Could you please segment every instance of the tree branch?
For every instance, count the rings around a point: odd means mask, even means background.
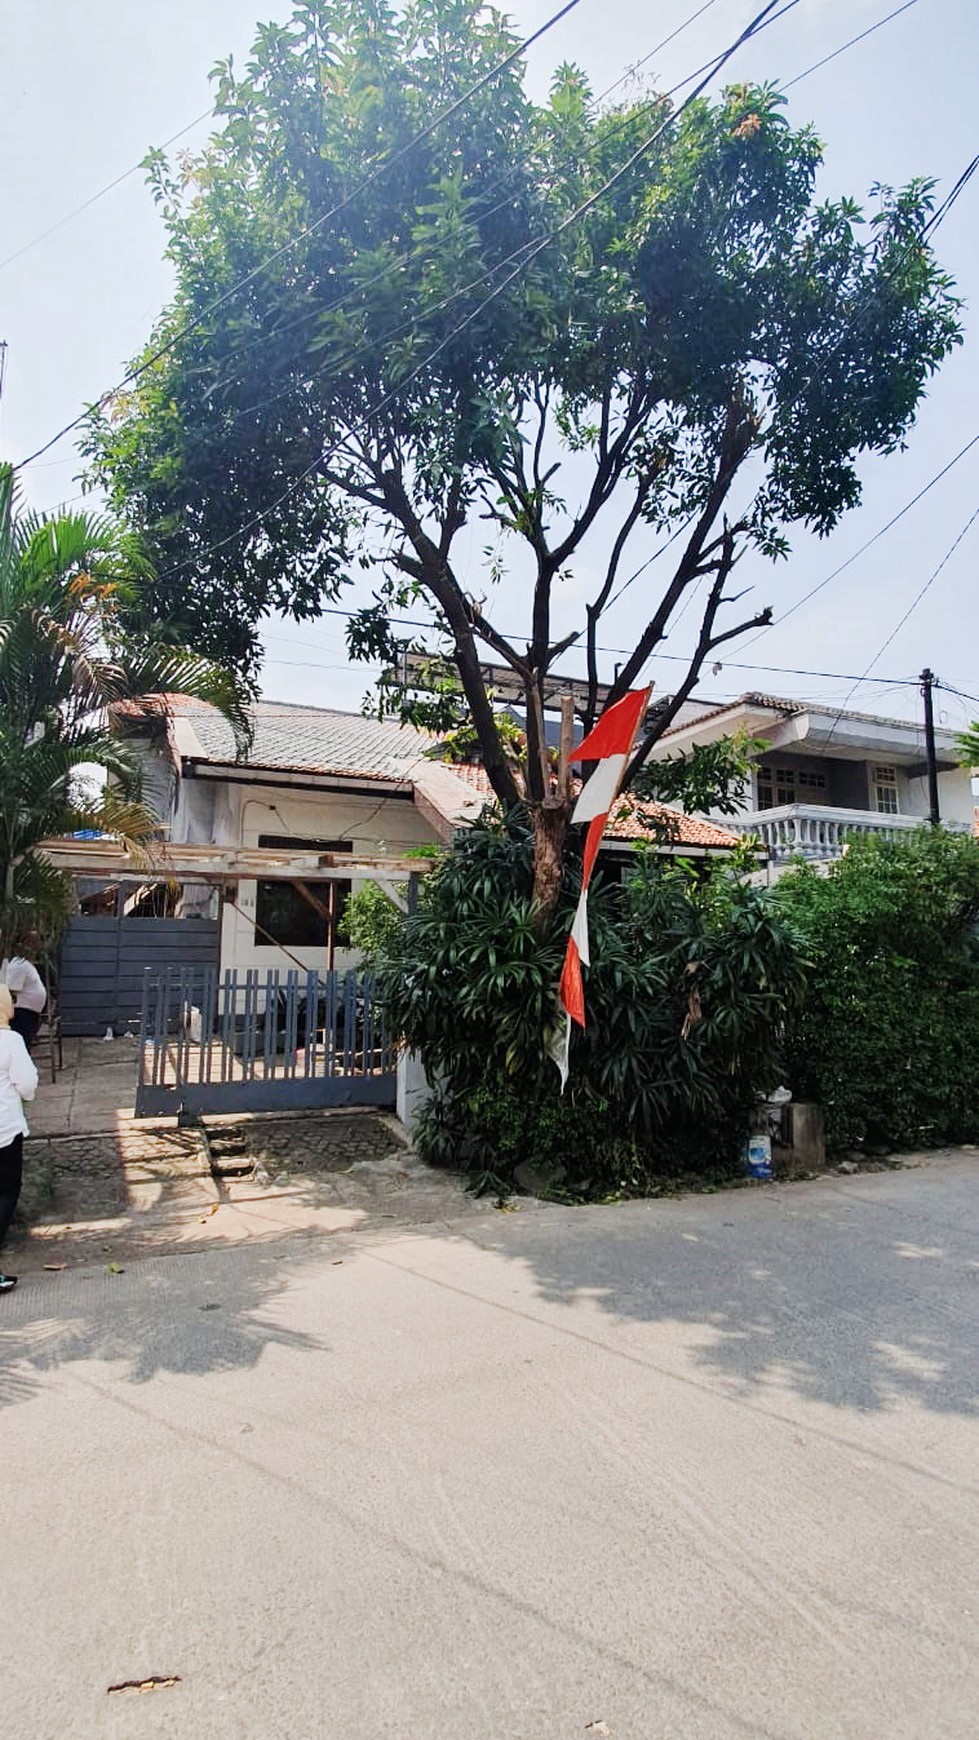
[[[714,480],[704,505],[670,585],[633,651],[610,688],[606,705],[610,705],[628,690],[660,640],[664,638],[673,611],[686,586],[705,572],[716,571],[724,580],[734,559],[730,544],[735,534],[747,529],[743,521],[732,527],[725,525],[720,537],[708,547],[712,550],[721,548],[720,561],[704,565],[705,540],[725,500],[740,466],[750,450],[757,430],[755,415],[745,409],[740,391],[736,391],[728,406]]]
[[[417,557],[418,579],[440,606],[455,642],[456,660],[463,688],[483,751],[486,773],[504,810],[519,806],[521,796],[502,742],[483,679],[476,646],[472,606],[434,541],[428,536],[407,495],[399,466],[385,470],[382,480],[387,511],[401,525]],[[402,554],[397,558],[402,567],[409,558]]]
[[[627,770],[623,783],[626,788],[657,742],[668,729],[693,690],[706,660],[717,647],[752,629],[769,625],[773,616],[769,606],[750,619],[715,635],[713,631],[717,613],[723,603],[732,601],[723,598],[723,589],[735,558],[733,532],[726,528],[724,535],[724,557],[711,588],[703,616],[698,641],[685,677],[665,708],[658,712],[654,723],[638,747]]]

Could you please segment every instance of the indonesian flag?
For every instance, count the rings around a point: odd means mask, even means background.
[[[571,1020],[585,1028],[585,1008],[581,964],[590,965],[587,914],[588,888],[610,810],[620,788],[650,696],[651,685],[641,690],[631,691],[605,713],[596,726],[573,751],[572,760],[598,763],[580,794],[571,818],[572,823],[589,822],[583,858],[582,887],[569,939],[559,986],[559,1024],[551,1051],[561,1075],[562,1093],[567,1078]],[[560,1010],[565,1014],[561,1033]]]

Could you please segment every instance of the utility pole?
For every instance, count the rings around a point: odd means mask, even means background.
[[[934,827],[938,826],[940,821],[938,781],[934,726],[933,703],[933,687],[935,679],[930,669],[926,667],[922,672],[920,678],[924,703],[925,741],[929,796],[929,822]]]

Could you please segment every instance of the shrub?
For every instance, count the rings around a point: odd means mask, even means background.
[[[790,1020],[786,1044],[789,1083],[797,1097],[820,1101],[825,1111],[828,1141],[833,1148],[870,1142],[895,1147],[974,1139],[979,1133],[979,976],[979,843],[969,837],[923,827],[897,843],[866,836],[856,839],[827,876],[803,866],[781,879],[775,891],[780,908],[804,936],[812,967],[805,998]]]
[[[402,913],[378,883],[368,881],[347,897],[340,920],[339,935],[341,942],[360,951],[366,964],[372,965],[376,959],[396,945],[403,921]]]
[[[534,923],[530,838],[483,823],[428,876],[419,905],[379,964],[379,989],[389,1017],[440,1086],[417,1133],[427,1157],[506,1184],[521,1160],[563,1174],[579,1194],[639,1193],[667,1173],[733,1166],[756,1092],[772,1085],[779,1075],[777,1043],[784,1010],[801,985],[802,967],[794,937],[769,896],[720,871],[702,876],[646,854],[623,886],[601,878],[593,882],[589,908],[592,964],[587,979],[588,1029],[572,1034],[570,1080],[563,1096],[546,1043],[580,872],[568,869],[555,919],[542,936]]]

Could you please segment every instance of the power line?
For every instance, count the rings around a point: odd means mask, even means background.
[[[864,678],[841,672],[723,660],[721,665],[724,670],[762,671],[768,674],[794,675],[848,682],[862,682]],[[387,619],[394,625],[439,632],[438,624],[427,620],[393,615]],[[898,678],[877,676],[873,678],[875,684],[898,688],[913,685],[918,681],[915,677]],[[358,609],[339,606],[326,606],[319,613],[320,617],[329,615],[350,619],[358,614]],[[626,655],[633,649],[602,644],[596,647],[596,651],[612,655]],[[681,654],[655,653],[651,657],[672,662],[687,664],[688,660]],[[307,641],[285,635],[273,630],[279,640],[294,645],[308,645]],[[321,668],[337,669],[350,667],[329,665]]]
[[[478,317],[482,310],[500,294],[509,282],[521,272],[540,251],[595,205],[600,198],[626,174],[652,147],[665,130],[700,93],[712,77],[744,42],[793,9],[800,0],[791,0],[775,11],[774,0],[770,1],[727,50],[705,66],[709,68],[707,75],[678,108],[630,157],[620,168],[600,189],[571,213],[556,230],[535,243],[531,241],[506,260],[499,263],[474,283],[484,280],[519,256],[519,262],[506,279],[494,289],[488,297],[460,323],[398,387],[387,395],[367,413],[367,418],[374,415],[409,385],[462,330]],[[173,335],[166,345],[127,376],[126,381],[133,380],[169,349],[206,314],[223,303],[239,289],[252,280],[272,262],[346,206],[381,174],[383,169],[400,159],[421,139],[427,136],[448,117],[457,111],[470,96],[541,35],[576,5],[579,0],[573,0],[517,49],[498,67],[488,73],[447,111],[433,122],[416,140],[410,142],[393,158],[374,169],[368,177],[338,206],[307,227],[279,250],[242,279],[239,285],[232,287],[206,309],[193,321],[188,322],[178,333]],[[321,455],[300,474],[283,494],[249,521],[238,527],[234,533],[212,545],[195,557],[169,571],[175,573],[199,560],[200,556],[212,553],[243,534],[289,497],[313,471],[325,462],[331,455]],[[82,420],[80,416],[42,449],[30,458],[36,458]],[[461,295],[473,287],[472,283],[456,294]],[[641,570],[624,584],[631,584]],[[669,658],[676,655],[659,654],[654,656]],[[765,669],[770,667],[754,667],[746,666],[742,668]],[[104,395],[100,403],[104,403],[110,395]],[[625,586],[615,596],[619,598]],[[648,561],[642,568],[649,566]],[[708,10],[704,6],[701,11]],[[627,649],[617,649],[623,652]]]
[[[973,704],[979,706],[979,697],[970,694],[941,681],[936,681],[937,687]]]
[[[895,515],[842,563],[794,604],[774,622],[745,643],[744,650],[755,644],[775,627],[781,627],[800,609],[849,567],[891,529],[979,442],[978,431],[942,469],[905,504]]]
[[[869,671],[896,637],[943,570],[979,516],[979,507],[977,507],[955,539],[943,558],[924,584],[898,623],[884,642],[866,670]]]
[[[854,684],[845,699],[832,725],[826,741],[830,741],[845,711],[856,686],[866,680],[871,670],[896,637],[911,615],[943,570],[979,515],[979,507],[977,507],[937,566],[921,588],[897,624],[884,641],[859,678],[855,679]]]
[[[976,154],[958,178],[952,189],[924,227],[923,235],[928,239],[948,214],[952,207],[979,166],[979,154]]]
[[[191,330],[263,272],[276,260],[344,209],[368,187],[374,183],[382,173],[398,162],[460,109],[484,85],[495,77],[540,38],[578,4],[580,0],[568,0],[567,4],[520,44],[512,53],[487,73],[459,99],[396,153],[379,165],[342,201],[311,224],[305,227],[286,243],[203,309],[194,319],[187,322],[160,347],[141,363],[127,373],[117,385],[101,395],[94,406],[89,406],[47,442],[21,463],[21,468],[30,464],[76,428],[90,415],[92,409],[103,406],[125,387],[133,383],[149,368],[166,354]],[[726,53],[714,61],[705,63],[692,74],[672,88],[671,94],[709,68],[713,71],[717,71],[741,43],[776,22],[798,4],[800,0],[787,0],[771,17],[772,5],[765,7]],[[712,5],[714,0],[708,0],[708,5],[703,6],[686,20],[664,41],[670,41]],[[473,282],[478,283],[491,275],[505,260]],[[297,486],[310,474],[308,469],[297,479]],[[474,286],[470,284],[459,291],[456,295],[463,295]],[[665,42],[650,52],[644,59],[649,59]],[[267,400],[252,409],[259,409],[274,400]],[[276,502],[267,511],[273,511],[280,502]],[[261,342],[260,338],[247,343]],[[247,348],[247,344],[239,348]]]
[[[705,2],[651,50],[636,62],[631,64],[621,76],[603,90],[595,99],[596,105],[602,103],[612,92],[631,78],[657,54],[679,37],[698,19],[715,5],[717,0],[705,0]]]
[[[183,325],[149,356],[131,370],[112,388],[103,393],[93,406],[88,406],[47,442],[28,456],[18,469],[28,466],[75,429],[90,415],[92,409],[104,406],[126,387],[132,384],[165,355],[185,336],[258,277],[271,265],[345,209],[369,187],[464,107],[475,94],[522,54],[579,4],[581,0],[567,0],[566,5],[520,44],[503,60],[485,74],[445,111],[395,153],[378,164],[344,199],[301,230]],[[729,48],[711,62],[707,62],[673,88],[672,94],[704,72],[708,75],[669,119],[675,119],[705,87],[709,80],[744,42],[784,16],[799,4],[801,0],[788,0],[774,11],[775,0],[769,2]],[[448,303],[466,293],[530,247],[530,259],[554,236],[549,236],[536,246],[532,241],[449,297]],[[655,136],[625,164],[615,177],[587,203],[594,203],[655,141]],[[506,285],[507,280],[486,301],[492,301]],[[311,466],[297,480],[297,486],[310,474]],[[277,500],[266,512],[272,511],[281,503]],[[475,318],[482,309],[477,308],[469,320]],[[561,228],[573,221],[574,213]],[[445,343],[457,334],[451,333]],[[427,361],[434,360],[435,351]],[[275,402],[268,399],[261,404]],[[376,409],[367,416],[376,414]]]
[[[412,331],[491,279],[495,273],[519,260],[534,245],[532,237],[508,256],[494,264],[426,310],[423,316],[413,315],[352,353],[351,362]],[[306,312],[275,330],[277,338],[329,313],[333,313],[377,284],[388,279],[391,271],[425,258],[429,244],[423,243],[407,250],[387,264],[374,276],[354,286],[335,299]],[[710,68],[716,68],[716,56],[649,101],[641,104],[616,126],[611,128],[580,155],[586,158],[603,149],[615,135],[634,123],[641,115],[655,110]],[[291,381],[286,387],[248,406],[235,410],[235,415],[241,418],[255,414],[288,397],[297,390],[297,382]],[[531,155],[523,157],[504,175],[485,191],[485,197],[492,197],[513,181],[519,170],[531,161]],[[268,342],[269,334],[259,333],[229,350],[224,360],[228,362],[261,344]],[[760,25],[756,35],[777,21],[800,0],[789,0],[775,14]],[[479,214],[479,222],[484,224],[511,202],[509,196]],[[329,361],[313,372],[299,385],[304,389],[334,366]],[[214,384],[226,389],[246,377],[242,372]],[[665,40],[672,40],[709,6],[704,6]],[[577,154],[563,158],[569,166],[577,162]],[[606,92],[594,101],[601,103]],[[655,48],[644,60],[656,52]]]
[[[905,3],[847,42],[781,86],[782,91],[787,91],[797,84],[873,34],[916,4],[919,0],[905,0]]]
[[[0,261],[0,270],[4,269],[76,218],[142,168],[142,160],[114,178],[90,197],[74,208],[5,258]],[[172,144],[199,125],[213,114],[213,110],[209,108],[166,139],[158,149],[165,150]]]
[[[477,318],[484,310],[525,268],[545,247],[595,204],[641,157],[648,153],[663,131],[677,119],[706,86],[710,79],[744,42],[760,32],[792,10],[799,0],[789,0],[773,13],[774,0],[770,1],[728,49],[709,64],[710,70],[701,82],[667,118],[651,137],[643,143],[608,181],[566,218],[560,226],[536,243],[530,242],[524,244],[507,258],[487,270],[459,290],[453,293],[428,314],[438,312],[513,262],[517,263],[507,277],[438,344],[400,383],[367,411],[354,428],[359,428],[372,417],[376,415],[397,397],[444,351],[454,338]],[[192,566],[203,557],[212,554],[231,543],[262,521],[266,515],[273,512],[287,500],[315,470],[328,461],[335,452],[335,447],[325,455],[320,455],[300,473],[280,496],[230,534],[165,573],[161,578],[166,578]],[[942,211],[934,214],[930,222],[935,228],[950,207],[951,195]],[[970,176],[968,169],[955,185],[958,192]],[[676,91],[690,80],[686,79],[672,89]],[[638,577],[639,570],[626,584]],[[792,609],[800,608],[805,599]],[[369,348],[376,348],[376,339]],[[909,242],[908,251],[915,244]],[[261,404],[251,409],[262,409]],[[620,596],[624,586],[616,596]],[[270,403],[275,401],[269,400],[263,403]],[[655,555],[649,561],[655,560]]]
[[[457,99],[395,152],[382,159],[343,199],[298,232],[211,302],[193,319],[185,323],[149,357],[124,376],[117,386],[101,396],[99,404],[103,404],[137,379],[172,349],[186,334],[220,308],[270,267],[352,203],[467,105],[476,94],[495,79],[579,4],[581,0],[565,0],[565,4],[540,27],[479,78]],[[86,419],[89,413],[88,407],[28,458],[25,465],[38,458]]]

